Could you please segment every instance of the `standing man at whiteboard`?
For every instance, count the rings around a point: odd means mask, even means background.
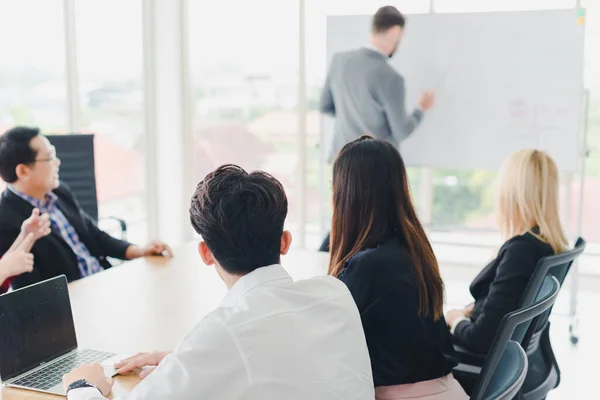
[[[405,86],[403,77],[396,72],[388,62],[397,50],[404,32],[405,17],[394,6],[384,6],[379,9],[373,17],[370,43],[363,48],[336,54],[333,58],[321,97],[320,111],[335,117],[335,130],[329,156],[329,162],[333,161],[343,146],[367,133],[390,142],[397,146],[412,133],[422,120],[424,112],[433,107],[434,97],[433,92],[426,92],[422,94],[418,104],[411,114],[407,114],[405,102]]]

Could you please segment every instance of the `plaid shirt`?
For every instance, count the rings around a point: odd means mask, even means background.
[[[84,243],[80,240],[77,233],[71,224],[61,211],[56,205],[57,197],[53,192],[47,193],[44,200],[39,200],[24,194],[9,186],[9,189],[15,194],[40,210],[40,214],[47,213],[49,214],[52,227],[59,231],[62,238],[69,246],[77,258],[78,264],[82,277],[85,277],[104,270],[97,259],[91,255]]]

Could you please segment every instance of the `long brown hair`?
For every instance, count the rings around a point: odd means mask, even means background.
[[[440,275],[437,261],[429,241],[415,211],[411,200],[405,165],[398,151],[391,144],[366,135],[344,146],[336,160],[333,169],[333,220],[330,241],[331,256],[329,274],[337,277],[348,260],[364,249],[375,247],[393,232],[407,244],[414,271],[414,277],[419,297],[419,315],[437,320],[443,316],[444,284]]]

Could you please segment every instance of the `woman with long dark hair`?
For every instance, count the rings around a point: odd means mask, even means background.
[[[451,372],[454,365],[443,355],[454,353],[451,337],[443,315],[444,286],[433,251],[412,204],[405,166],[399,153],[390,143],[364,136],[345,146],[336,159],[333,170],[333,219],[330,244],[331,256],[329,274],[337,277],[348,285],[360,312],[370,354],[377,399],[425,398],[429,400],[440,399],[468,399]]]

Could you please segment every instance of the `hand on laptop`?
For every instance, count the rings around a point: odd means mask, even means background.
[[[155,367],[171,352],[153,352],[151,353],[140,353],[116,363],[114,367],[117,369],[117,374],[123,374],[141,368],[148,366]],[[144,379],[155,369],[153,368],[142,371],[139,378]]]
[[[102,393],[103,396],[107,397],[111,391],[114,383],[113,379],[105,376],[104,368],[98,363],[87,365],[82,365],[79,367],[74,369],[63,377],[63,384],[66,389],[71,384],[79,380],[84,379],[88,382],[97,386]]]

